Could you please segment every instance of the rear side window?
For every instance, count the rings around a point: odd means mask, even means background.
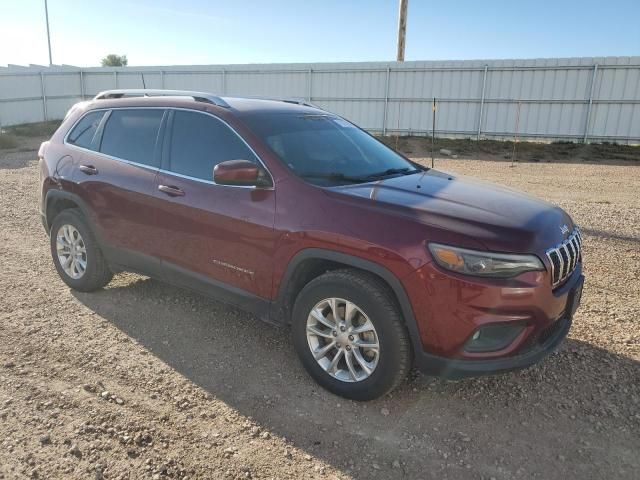
[[[129,161],[151,166],[157,166],[155,151],[158,134],[164,110],[158,109],[124,109],[112,111],[105,125],[100,148],[100,152],[112,156]]]
[[[170,142],[170,170],[176,173],[205,180],[211,181],[213,177],[213,167],[222,161],[243,159],[258,163],[256,157],[243,141],[226,124],[208,115],[195,112],[181,111],[175,111]]]
[[[93,144],[94,138],[103,117],[106,112],[104,111],[95,111],[87,114],[77,123],[67,138],[67,143],[69,143],[81,147],[89,149],[96,149]]]

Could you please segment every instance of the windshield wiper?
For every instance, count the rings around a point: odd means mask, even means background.
[[[298,174],[304,178],[310,178],[325,179],[337,181],[343,181],[353,183],[364,183],[370,180],[368,177],[357,177],[347,176],[341,173],[335,172],[330,173],[304,173]]]
[[[391,168],[384,171],[375,173],[366,176],[370,179],[380,178],[392,175],[399,174],[408,175],[418,173],[422,171],[418,169],[412,169],[408,167],[404,168]]]
[[[366,175],[364,176],[348,176],[338,172],[324,173],[303,173],[299,175],[304,178],[315,178],[332,180],[337,181],[343,181],[353,183],[366,183],[376,179],[387,177],[387,176],[399,174],[408,175],[420,172],[423,170],[404,167],[406,168],[391,168],[384,171]]]

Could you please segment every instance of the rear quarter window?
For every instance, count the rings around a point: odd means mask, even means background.
[[[107,111],[94,111],[87,114],[78,122],[67,137],[67,143],[84,148],[95,150],[96,149],[95,140],[96,142],[95,136],[101,121]]]

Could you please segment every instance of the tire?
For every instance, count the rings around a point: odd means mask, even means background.
[[[79,209],[67,209],[58,214],[53,221],[50,233],[50,241],[51,253],[56,270],[63,281],[72,289],[84,292],[94,291],[107,285],[113,276],[94,235]],[[79,275],[80,266],[78,261],[77,271],[72,268],[69,274],[70,266],[65,270],[58,253],[58,235],[63,227],[68,228],[67,232],[73,232],[70,236],[76,239],[76,248],[78,248],[78,259],[84,259],[84,271]],[[64,246],[71,242],[63,240]],[[62,250],[63,255],[68,250]],[[71,275],[78,273],[77,277]],[[75,230],[79,236],[77,238]]]
[[[317,383],[334,394],[350,399],[362,401],[372,400],[388,393],[404,380],[411,366],[412,354],[407,331],[401,314],[394,298],[388,287],[379,278],[365,272],[354,270],[338,270],[325,273],[308,283],[297,296],[293,309],[292,330],[294,347],[304,367]],[[319,319],[319,313],[324,321],[333,319],[333,308],[338,309],[338,318],[345,321],[346,331],[335,330]],[[312,349],[319,355],[329,347],[331,352],[317,361]],[[333,366],[338,350],[342,350],[342,358]],[[356,345],[376,345],[378,349],[361,348]],[[372,371],[367,372],[363,365],[375,365]],[[347,323],[346,316],[352,316],[351,324]],[[346,356],[350,354],[351,361],[349,366]],[[366,328],[367,333],[355,333]],[[367,320],[374,326],[372,331]],[[349,330],[355,334],[348,337]],[[332,340],[336,346],[330,347]],[[347,315],[347,307],[351,313]],[[322,335],[316,335],[319,330]]]

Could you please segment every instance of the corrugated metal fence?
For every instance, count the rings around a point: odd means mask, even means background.
[[[437,101],[436,135],[478,138],[507,138],[511,137],[592,141],[640,142],[640,57],[605,57],[521,60],[308,64],[277,64],[104,68],[50,67],[16,67],[0,68],[0,126],[62,118],[69,107],[78,100],[90,98],[100,91],[115,88],[142,88],[144,82],[147,88],[185,89],[207,91],[224,95],[259,95],[303,98],[349,119],[374,133],[430,134],[432,129],[432,99]]]

